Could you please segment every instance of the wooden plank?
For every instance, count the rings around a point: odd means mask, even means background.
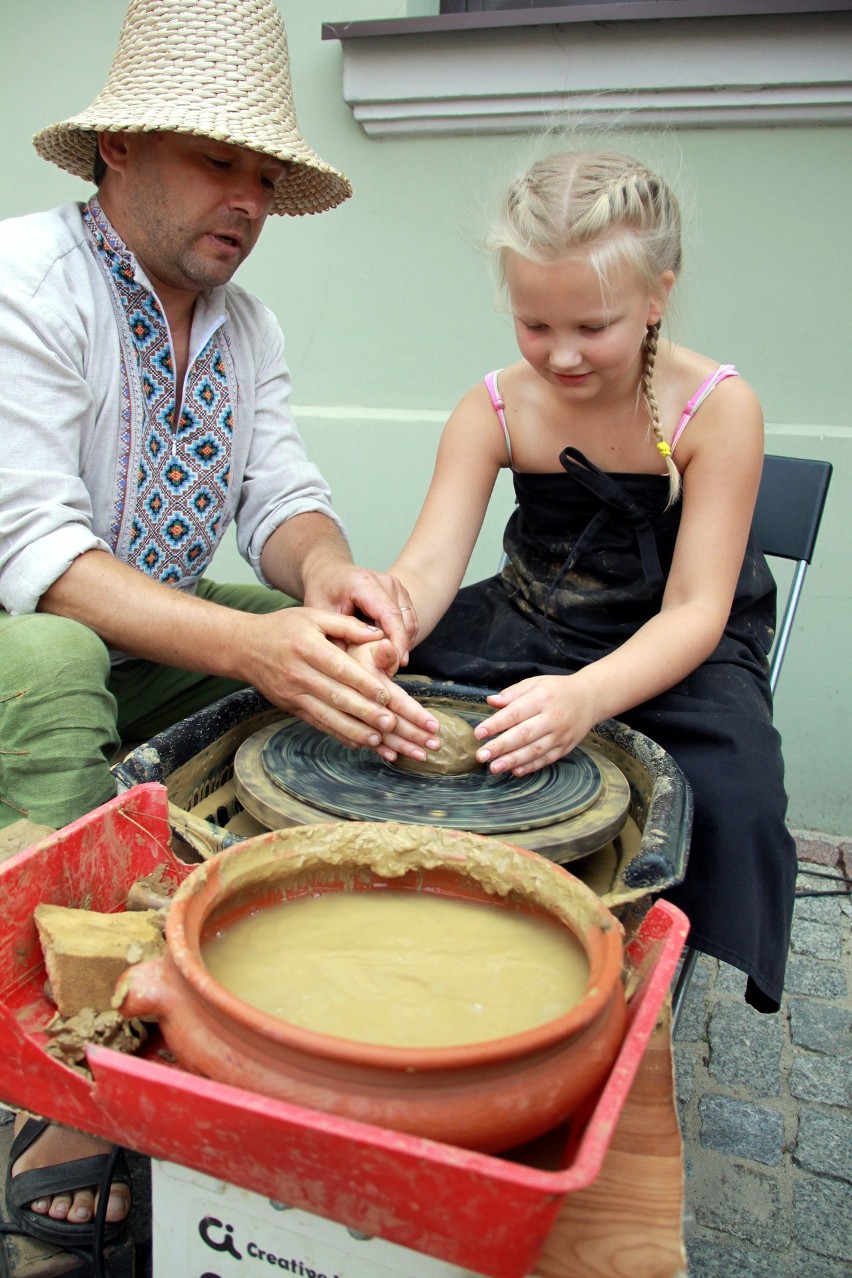
[[[667,998],[613,1136],[600,1174],[588,1188],[568,1195],[536,1266],[536,1278],[686,1278],[686,1261],[682,1230],[683,1198],[683,1154],[676,1109],[671,1042],[671,1006]]]

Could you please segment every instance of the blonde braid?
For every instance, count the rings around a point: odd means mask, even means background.
[[[663,435],[656,396],[653,387],[653,374],[655,366],[661,322],[659,320],[653,325],[648,326],[644,347],[644,361],[641,379],[641,389],[650,414],[652,427],[657,443],[657,447],[664,459],[669,476],[669,494],[667,509],[673,505],[680,492],[680,476],[672,457],[670,448]]]

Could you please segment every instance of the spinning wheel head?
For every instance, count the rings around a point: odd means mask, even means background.
[[[370,750],[349,750],[293,717],[288,717],[261,730],[241,745],[234,760],[235,790],[246,811],[269,829],[326,822],[330,819],[388,820],[465,830],[474,833],[511,836],[513,842],[559,861],[571,860],[603,846],[619,832],[627,816],[630,799],[629,783],[614,763],[586,744],[555,764],[522,778],[504,774],[493,775],[483,768],[460,775],[421,775],[387,764]],[[432,695],[418,687],[417,698],[432,711],[449,712],[472,727],[492,713],[483,698]]]
[[[390,820],[462,829],[477,833],[492,834],[539,827],[582,811],[596,800],[602,784],[598,767],[582,749],[555,764],[521,778],[505,774],[494,775],[482,768],[459,775],[443,776],[402,771],[366,749],[352,751],[300,721],[292,721],[270,737],[260,752],[261,767],[272,790],[266,789],[267,798],[278,791],[280,810],[284,813],[291,798],[335,816],[361,820]]]

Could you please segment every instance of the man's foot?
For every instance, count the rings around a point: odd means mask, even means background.
[[[12,1183],[19,1174],[111,1152],[111,1143],[93,1136],[50,1123],[20,1155],[11,1166]],[[97,1184],[67,1192],[60,1192],[38,1198],[29,1204],[29,1209],[37,1215],[70,1225],[87,1225],[93,1220],[97,1202]],[[114,1182],[111,1187],[106,1215],[107,1223],[121,1222],[128,1216],[131,1203],[130,1185]],[[26,1115],[18,1114],[15,1123],[15,1136],[20,1132],[28,1120]]]

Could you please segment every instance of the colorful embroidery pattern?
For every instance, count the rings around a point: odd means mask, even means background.
[[[178,584],[202,575],[218,543],[229,482],[233,418],[226,363],[222,356],[220,332],[215,332],[187,370],[182,408],[177,423],[174,366],[168,323],[156,297],[134,277],[133,259],[93,197],[82,213],[98,255],[121,306],[136,359],[136,370],[128,370],[122,360],[122,410],[119,495],[112,521],[113,549],[117,545],[123,520],[128,480],[135,488],[128,562],[162,583]],[[128,378],[135,375],[143,409],[143,422],[134,423]],[[140,433],[138,474],[128,477],[134,432]]]

